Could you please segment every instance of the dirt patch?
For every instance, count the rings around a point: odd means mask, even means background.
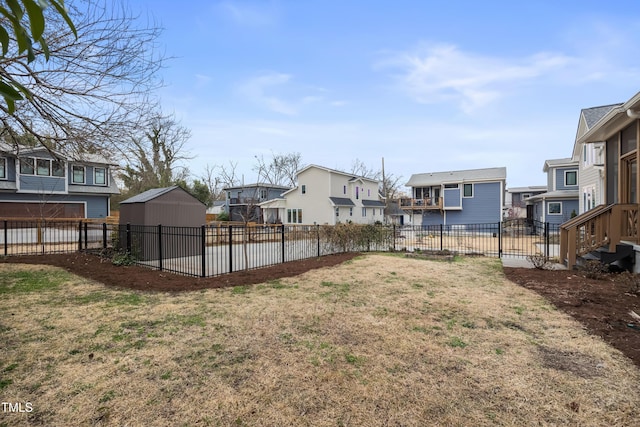
[[[145,291],[168,292],[180,292],[204,289],[230,287],[267,282],[285,277],[295,276],[313,269],[334,266],[357,257],[360,253],[344,253],[284,263],[265,268],[234,272],[229,274],[207,278],[199,278],[168,273],[137,266],[114,266],[111,261],[88,253],[68,253],[37,256],[29,256],[7,257],[0,260],[5,263],[42,264],[60,267],[77,275],[97,281],[109,286]]]
[[[616,275],[611,275],[602,280],[596,280],[587,278],[579,272],[574,271],[558,270],[553,271],[536,269],[504,268],[505,275],[510,280],[543,296],[559,309],[567,313],[580,322],[591,333],[599,336],[633,360],[636,365],[640,366],[640,322],[636,321],[629,315],[630,310],[640,314],[640,296],[630,291],[627,285],[618,280]]]

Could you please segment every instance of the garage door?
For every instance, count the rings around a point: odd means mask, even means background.
[[[52,203],[0,202],[0,218],[85,218],[84,203]]]

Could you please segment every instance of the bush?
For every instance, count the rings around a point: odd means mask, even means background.
[[[629,292],[637,294],[640,294],[640,275],[634,274],[628,271],[624,271],[618,275],[617,280],[615,280],[619,282],[627,287]]]
[[[587,278],[593,279],[600,280],[604,279],[608,272],[608,266],[596,260],[588,260],[581,268]]]
[[[331,252],[367,251],[374,250],[385,250],[393,245],[393,230],[391,227],[371,225],[362,225],[349,223],[344,224],[320,226],[320,237],[327,250]]]
[[[230,219],[230,217],[228,213],[227,212],[223,212],[219,214],[218,214],[216,218],[217,221],[229,221]]]
[[[530,255],[526,257],[527,261],[528,261],[537,269],[546,269],[548,266],[548,261],[546,257],[544,255],[540,254],[535,254],[537,255]]]
[[[130,266],[136,264],[136,257],[129,252],[124,251],[120,251],[113,254],[112,259],[112,263],[117,266]]]

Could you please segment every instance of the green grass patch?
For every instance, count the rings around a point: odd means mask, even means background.
[[[72,276],[68,273],[64,271],[52,270],[46,271],[22,271],[6,272],[0,273],[0,294],[13,294],[39,292],[50,290],[55,290],[62,284],[71,280]]]
[[[454,336],[449,339],[448,345],[455,348],[465,348],[468,344],[466,343],[460,338],[456,336]]]

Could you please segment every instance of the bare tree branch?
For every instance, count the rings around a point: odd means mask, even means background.
[[[0,123],[2,127],[13,129],[19,134],[30,134],[42,145],[60,150],[70,155],[83,152],[100,152],[111,156],[122,149],[132,129],[142,128],[145,120],[155,111],[157,103],[152,94],[162,83],[155,77],[162,66],[163,58],[157,51],[156,41],[160,33],[159,28],[143,22],[121,3],[95,0],[77,0],[68,4],[68,14],[75,24],[77,39],[61,15],[45,10],[47,24],[45,36],[50,54],[49,61],[44,61],[42,50],[36,51],[36,61],[28,62],[26,57],[16,52],[0,57],[0,75],[3,81],[24,86],[31,95],[28,99],[16,102],[16,110],[12,115],[4,105],[0,107]],[[46,146],[47,141],[55,147]]]

